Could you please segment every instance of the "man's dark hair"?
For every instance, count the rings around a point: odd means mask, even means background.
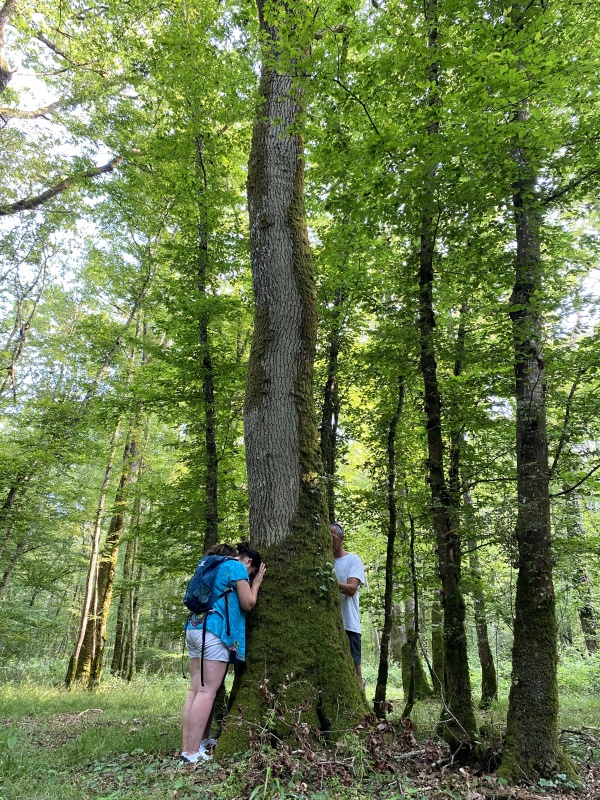
[[[341,537],[344,537],[345,533],[343,528],[341,524],[338,522],[331,522],[330,525],[336,529]]]

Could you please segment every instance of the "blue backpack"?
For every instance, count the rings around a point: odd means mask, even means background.
[[[206,555],[198,564],[193,575],[188,584],[183,598],[183,602],[190,612],[188,619],[194,614],[204,617],[202,624],[202,653],[204,653],[206,633],[206,622],[216,603],[221,598],[225,598],[225,614],[227,635],[230,635],[228,600],[228,594],[234,590],[230,587],[221,593],[215,592],[214,585],[217,572],[222,563],[229,560],[237,560],[232,556]],[[204,656],[201,660],[201,685],[204,686],[203,675]]]
[[[208,555],[199,562],[192,577],[189,582],[183,600],[185,606],[194,614],[200,615],[212,610],[216,602],[232,590],[230,588],[219,594],[214,590],[214,584],[217,572],[221,564],[228,560],[235,560],[232,556]]]

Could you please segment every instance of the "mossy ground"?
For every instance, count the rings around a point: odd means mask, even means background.
[[[101,800],[155,800],[201,798],[216,800],[334,800],[398,800],[402,797],[420,800],[482,800],[486,798],[555,798],[569,788],[557,780],[556,785],[509,788],[493,774],[479,776],[468,770],[441,769],[433,763],[444,754],[443,746],[432,737],[440,712],[435,702],[416,703],[414,713],[415,731],[402,732],[396,717],[402,709],[401,688],[390,685],[389,697],[398,699],[392,717],[394,727],[379,731],[376,727],[358,737],[352,732],[318,751],[310,746],[275,752],[257,742],[254,750],[241,758],[182,771],[175,766],[180,736],[180,710],[187,684],[176,671],[164,677],[137,676],[132,686],[116,679],[94,693],[83,690],[66,691],[59,686],[24,673],[0,686],[0,797],[6,800]],[[572,687],[561,696],[561,741],[577,762],[587,787],[581,796],[590,799],[600,797],[600,733],[594,729],[600,716],[600,696],[583,688],[576,692]],[[505,702],[495,705],[482,716],[488,742],[500,741],[507,709]],[[370,677],[376,670],[365,664],[369,699],[375,689]],[[407,750],[421,753],[408,759],[403,756]],[[392,673],[392,684],[399,678],[399,669]]]

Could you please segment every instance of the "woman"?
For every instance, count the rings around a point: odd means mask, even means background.
[[[210,554],[235,556],[221,563],[215,576],[214,589],[219,594],[232,589],[227,595],[227,608],[229,619],[229,633],[226,616],[226,599],[221,597],[207,616],[204,649],[202,653],[203,621],[205,617],[192,614],[186,625],[186,642],[190,659],[190,689],[183,708],[183,744],[181,763],[191,763],[212,758],[206,751],[208,729],[215,697],[224,679],[230,659],[245,660],[245,613],[255,606],[258,594],[266,569],[258,552],[251,549],[247,543],[241,543],[236,546],[237,552],[227,545],[220,545],[210,550]],[[201,680],[201,658],[203,677],[203,686]]]

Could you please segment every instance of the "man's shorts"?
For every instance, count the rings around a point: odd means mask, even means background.
[[[359,666],[361,663],[361,634],[351,631],[346,630],[350,645],[350,649],[353,662],[355,666]]]
[[[210,631],[206,631],[205,638],[205,651],[203,657],[205,661],[220,661],[229,662],[229,658],[230,652],[226,645],[214,634]],[[203,631],[201,627],[196,629],[186,629],[186,642],[188,653],[190,658],[198,658],[202,657],[202,639]]]

